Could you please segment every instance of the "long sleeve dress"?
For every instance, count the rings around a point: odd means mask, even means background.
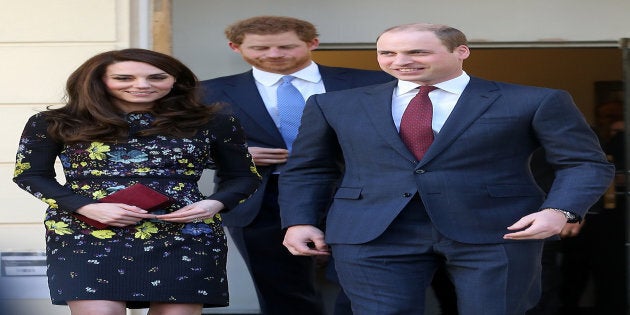
[[[154,118],[151,113],[139,112],[125,115],[131,129],[127,142],[97,142],[66,144],[53,141],[47,132],[47,123],[42,113],[32,116],[27,123],[21,137],[17,154],[14,181],[22,188],[48,204],[44,221],[46,234],[47,272],[52,304],[65,304],[69,300],[113,300],[126,301],[129,308],[146,308],[149,301],[181,303],[203,303],[205,307],[228,306],[228,294],[226,274],[227,245],[219,214],[200,223],[175,223],[156,220],[143,220],[132,226],[97,229],[75,218],[72,213],[78,209],[118,190],[139,182],[171,197],[175,203],[152,213],[167,213],[203,199],[214,199],[222,202],[228,210],[247,198],[259,185],[260,179],[247,148],[242,128],[234,117],[220,115],[215,117],[190,138],[178,138],[167,136],[134,136],[137,131],[147,128]],[[203,196],[198,187],[198,181],[204,169],[215,169],[218,179],[216,192],[209,196]],[[55,179],[54,163],[57,157],[61,161],[66,181],[63,185]]]

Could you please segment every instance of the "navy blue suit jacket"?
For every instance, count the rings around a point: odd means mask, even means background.
[[[544,208],[556,208],[569,210],[583,216],[602,194],[611,181],[615,169],[606,159],[596,137],[568,94],[564,91],[496,82],[472,77],[451,114],[423,159],[417,162],[401,140],[392,119],[391,103],[396,81],[374,86],[312,96],[307,102],[299,135],[294,144],[291,158],[280,177],[279,196],[283,227],[301,224],[315,225],[322,212],[329,208],[326,224],[326,239],[328,243],[358,244],[370,241],[381,235],[414,195],[418,193],[435,227],[444,235],[459,242],[480,244],[505,242],[503,237],[508,227],[524,216]],[[547,196],[536,185],[528,166],[531,153],[541,145],[545,150],[547,160],[554,168],[556,178]],[[336,156],[343,156],[345,169],[340,168]],[[340,180],[340,184],[332,199],[330,192]]]
[[[247,142],[249,146],[273,148],[287,148],[282,137],[266,108],[256,86],[251,70],[243,73],[207,80],[201,82],[204,93],[204,102],[209,105],[216,102],[223,102],[228,104],[233,114],[238,117],[247,137]],[[378,71],[323,66],[318,65],[326,91],[336,91],[391,81],[395,79],[384,72]],[[269,177],[275,170],[275,166],[262,167],[258,166],[258,171],[262,175],[263,180],[256,193],[243,203],[227,212],[222,214],[223,222],[226,226],[244,227],[251,223],[260,210],[263,196]]]

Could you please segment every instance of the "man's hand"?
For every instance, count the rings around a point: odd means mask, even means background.
[[[283,245],[294,255],[304,256],[321,255],[330,255],[330,250],[324,239],[324,233],[319,229],[311,225],[296,225],[288,228],[284,238]]]
[[[533,239],[543,239],[560,233],[566,224],[567,218],[561,213],[551,209],[543,209],[543,210],[533,213],[522,218],[507,229],[514,231],[519,230],[518,232],[510,233],[504,235],[504,239],[520,240]]]
[[[563,238],[574,237],[578,235],[584,223],[584,219],[582,222],[578,223],[568,223],[565,225],[560,233],[560,237]]]
[[[286,163],[290,152],[286,149],[278,148],[249,147],[248,146],[248,150],[252,157],[255,165],[260,166],[268,166],[274,164],[281,164]]]

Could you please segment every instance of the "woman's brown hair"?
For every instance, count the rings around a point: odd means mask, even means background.
[[[122,111],[114,105],[103,80],[104,75],[108,66],[118,62],[131,61],[147,63],[173,76],[176,80],[172,90],[164,97],[156,101],[152,111],[156,118],[148,129],[138,132],[138,137],[158,134],[179,137],[191,136],[203,125],[207,123],[218,109],[218,106],[207,106],[201,103],[198,81],[193,72],[182,63],[173,57],[149,50],[134,48],[104,52],[89,59],[73,72],[67,80],[66,89],[66,105],[57,109],[50,109],[44,112],[49,123],[48,132],[55,140],[66,143],[89,141],[124,141],[128,136],[129,128]]]

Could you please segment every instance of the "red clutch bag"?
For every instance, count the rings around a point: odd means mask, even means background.
[[[99,202],[112,203],[121,203],[136,206],[150,212],[167,206],[172,204],[173,200],[169,197],[151,188],[140,183],[138,183],[121,190],[117,191],[98,200]],[[74,216],[80,220],[98,229],[103,229],[107,227],[107,225],[77,213],[73,213]]]

